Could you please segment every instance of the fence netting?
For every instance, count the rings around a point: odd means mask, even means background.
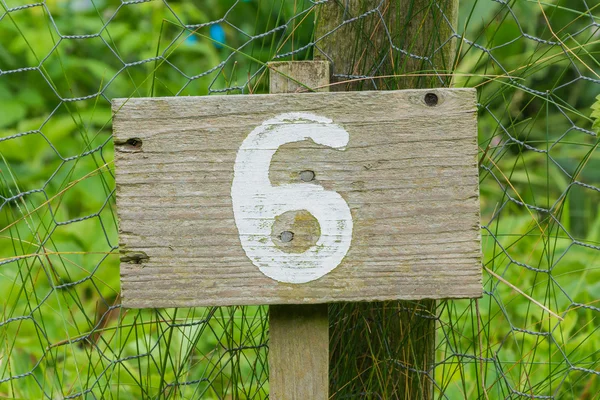
[[[267,61],[330,58],[335,79],[372,89],[400,88],[406,85],[470,87],[478,88],[479,148],[484,297],[478,300],[438,301],[433,308],[413,306],[407,323],[435,329],[434,361],[410,365],[392,349],[372,360],[364,373],[332,382],[332,398],[391,398],[398,375],[424,382],[422,391],[402,395],[411,399],[431,390],[433,398],[475,398],[592,399],[600,393],[600,155],[595,117],[600,117],[600,3],[596,0],[466,0],[459,3],[458,16],[445,14],[447,1],[405,1],[421,15],[432,15],[444,36],[422,45],[433,34],[429,29],[408,40],[397,32],[418,27],[420,19],[407,20],[398,12],[395,26],[389,26],[389,1],[383,0],[357,13],[352,1],[246,0],[117,1],[113,0],[0,0],[0,396],[10,398],[266,398],[268,394],[268,311],[266,307],[230,307],[141,310],[120,308],[119,262],[110,100],[119,97],[255,94],[268,92]],[[363,32],[381,50],[353,72],[341,67],[324,43],[334,35],[353,26],[379,31],[376,39]],[[372,320],[355,322],[368,327],[358,335],[347,335],[344,343],[333,343],[337,356],[369,357],[356,352],[372,339],[388,345],[382,319],[405,308],[381,307]],[[320,8],[334,2],[342,18],[325,31],[318,29]]]

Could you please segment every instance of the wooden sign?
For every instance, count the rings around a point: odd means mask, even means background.
[[[117,206],[120,225],[122,295],[125,307],[173,307],[213,305],[290,304],[407,299],[469,298],[482,296],[475,90],[469,89],[422,90],[121,99],[113,101]]]

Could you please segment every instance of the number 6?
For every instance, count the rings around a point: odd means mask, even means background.
[[[279,147],[285,144],[311,139],[316,143],[340,150],[344,149],[349,140],[349,133],[327,118],[307,113],[292,112],[279,115],[264,122],[250,133],[239,148],[234,167],[234,174],[231,192],[234,216],[242,246],[247,256],[262,273],[275,280],[288,283],[306,283],[322,277],[338,266],[350,248],[353,225],[351,213],[347,203],[338,192],[328,191],[318,185],[303,183],[272,186],[269,179],[269,170],[272,158]],[[270,235],[276,217],[288,211],[306,210],[319,221],[321,234],[317,243],[302,253],[287,253],[277,248]]]

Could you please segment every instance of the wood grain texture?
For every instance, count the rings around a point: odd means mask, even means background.
[[[314,54],[315,60],[326,60],[331,63],[333,72],[331,91],[341,91],[383,89],[401,89],[445,86],[450,82],[457,39],[453,36],[458,20],[458,0],[436,0],[435,6],[428,0],[345,0],[343,1],[330,1],[319,5],[315,33],[316,42]],[[359,76],[381,77],[374,79],[354,80]],[[344,23],[358,17],[356,21]]]
[[[123,304],[127,307],[174,307],[212,305],[322,303],[328,302],[481,297],[481,280],[475,91],[470,89],[436,89],[377,92],[324,93],[135,99],[113,101],[117,198],[122,256],[126,259],[121,264]],[[305,141],[281,146],[273,157],[269,174],[272,185],[298,183],[300,171],[315,171],[314,183],[340,194],[349,205],[354,223],[352,245],[338,268],[318,280],[304,284],[286,284],[269,279],[252,264],[243,251],[234,220],[231,195],[234,161],[242,141],[256,126],[282,112],[311,112],[331,119],[351,134],[347,149],[340,151]],[[424,96],[435,92],[440,100],[434,107],[425,104]]]
[[[274,400],[283,399],[305,400],[303,399],[324,400],[329,399],[329,324],[327,304],[290,304],[286,305],[270,305],[269,310],[269,397]],[[321,61],[302,61],[298,62],[274,62],[268,64],[270,71],[270,93],[293,92],[306,87],[317,88],[321,91],[329,91],[329,63]],[[312,214],[304,211],[289,211],[276,218],[273,229],[276,233],[289,229],[295,236],[290,242],[275,242],[283,251],[303,252],[316,243],[320,234],[320,226]],[[316,175],[305,170],[297,174],[302,182],[312,182]]]
[[[328,394],[329,376],[328,372],[329,358],[329,338],[327,305],[323,304],[303,305],[274,305],[269,308],[270,315],[269,340],[269,381],[270,389],[269,398],[275,400],[323,400],[329,398]]]
[[[329,92],[330,65],[328,61],[312,61],[291,61],[271,62],[267,64],[269,69],[269,85],[271,94],[301,92],[313,91],[324,92]]]

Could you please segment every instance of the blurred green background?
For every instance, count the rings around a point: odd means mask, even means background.
[[[49,1],[0,0],[0,307],[0,396],[8,398],[155,398],[265,398],[268,393],[266,310],[262,307],[127,311],[119,307],[118,240],[115,208],[110,99],[118,97],[249,94],[268,91],[264,63],[276,59],[312,59],[317,5],[308,0],[184,1]],[[600,155],[598,148],[600,75],[600,4],[596,1],[460,1],[454,86],[479,88],[480,176],[485,295],[482,299],[439,302],[438,311],[435,382],[435,397],[446,398],[600,398],[600,312]],[[558,315],[551,316],[540,304]]]

